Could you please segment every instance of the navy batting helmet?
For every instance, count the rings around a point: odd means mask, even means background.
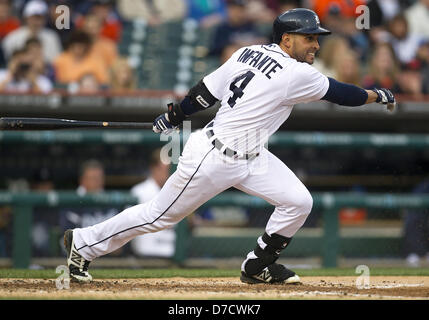
[[[324,35],[332,33],[329,30],[325,29],[320,26],[320,21],[317,15],[314,11],[308,9],[302,8],[297,8],[289,10],[278,16],[275,20],[273,24],[273,41],[278,44],[279,44],[281,40],[284,33],[314,34],[319,34]]]

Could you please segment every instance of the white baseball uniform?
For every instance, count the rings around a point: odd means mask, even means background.
[[[171,227],[214,196],[231,187],[262,198],[274,205],[275,209],[268,222],[265,231],[268,235],[277,234],[291,238],[303,224],[312,207],[312,198],[308,190],[289,168],[279,159],[264,147],[269,138],[289,116],[294,104],[320,100],[328,90],[329,84],[328,79],[309,64],[298,62],[287,54],[276,44],[247,46],[236,51],[227,62],[202,80],[213,96],[222,102],[214,119],[206,127],[191,134],[180,157],[176,172],[172,174],[156,197],[149,202],[131,207],[108,220],[90,227],[74,230],[74,242],[80,254],[88,261],[115,250],[137,236]],[[257,241],[263,250],[265,245],[260,237]],[[224,151],[234,150],[233,154]]]
[[[134,253],[140,256],[167,257],[173,256],[175,251],[175,242],[176,236],[174,228],[168,228],[157,232],[138,236],[131,241],[131,247]],[[135,196],[139,199],[139,203],[146,203],[155,197],[161,189],[157,182],[152,177],[148,177],[146,180],[136,185],[131,188],[131,194]]]

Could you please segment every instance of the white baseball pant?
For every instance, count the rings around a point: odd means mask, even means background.
[[[312,208],[312,198],[306,187],[286,165],[270,152],[265,147],[258,157],[248,160],[235,160],[223,154],[211,144],[203,129],[191,134],[179,159],[177,170],[172,174],[156,197],[151,201],[128,208],[108,220],[89,227],[75,229],[73,234],[76,247],[80,254],[89,261],[118,249],[137,236],[148,233],[160,231],[176,224],[207,201],[228,188],[233,187],[252,195],[260,197],[276,207],[266,226],[266,233],[270,235],[275,233],[287,237],[292,237],[304,223]]]

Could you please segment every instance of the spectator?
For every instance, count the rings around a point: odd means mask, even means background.
[[[95,94],[100,92],[103,88],[98,82],[94,75],[92,73],[89,73],[82,75],[78,81],[70,83],[68,86],[68,89],[69,93],[74,94]]]
[[[386,28],[388,21],[398,14],[400,13],[400,0],[391,0],[387,1],[381,0],[370,0],[367,5],[369,13],[369,29],[364,30],[369,40],[372,45],[376,45],[378,43],[382,43],[388,40],[388,33]]]
[[[366,89],[371,89],[381,87],[387,88],[393,92],[398,92],[399,90],[398,82],[397,81],[400,70],[399,64],[391,46],[387,43],[381,43],[376,45],[370,58],[369,63],[368,73],[364,76],[362,82],[362,86]]]
[[[340,57],[348,54],[351,50],[347,40],[343,36],[333,35],[327,38],[320,50],[319,58],[315,60],[313,66],[321,72],[327,76],[335,78],[337,77],[336,71],[334,65],[335,61]]]
[[[411,33],[416,34],[429,40],[429,0],[417,0],[413,5],[406,10],[405,14],[409,27]]]
[[[369,43],[367,38],[363,32],[356,27],[356,19],[358,15],[356,8],[360,5],[365,4],[365,1],[361,0],[346,1],[334,0],[315,0],[313,3],[314,9],[318,14],[321,21],[326,27],[334,33],[344,36],[348,41],[354,52],[358,54],[358,58],[363,62],[366,58],[367,53],[369,49]]]
[[[429,94],[429,40],[424,41],[419,48],[417,55],[418,63],[418,67],[419,67],[421,71],[423,88],[422,87],[423,94]]]
[[[210,52],[211,55],[215,55],[221,57],[225,49],[232,53],[236,48],[257,43],[263,43],[268,41],[260,35],[255,25],[250,21],[245,8],[247,2],[244,0],[227,0],[227,20],[218,26],[215,31]],[[230,56],[224,54],[222,62]]]
[[[114,41],[101,35],[102,22],[98,16],[91,14],[86,15],[83,23],[82,30],[90,36],[92,45],[91,46],[91,53],[97,57],[102,59],[104,63],[107,67],[111,67],[114,61],[118,58],[118,54],[117,45]]]
[[[356,18],[346,17],[348,18],[343,18],[343,28],[338,33],[346,37],[352,50],[357,54],[358,59],[362,62],[366,62],[370,49],[370,43],[367,37],[363,31],[356,28]]]
[[[24,49],[27,53],[30,61],[34,64],[38,71],[38,73],[45,76],[53,83],[55,82],[55,71],[51,63],[47,63],[44,61],[42,44],[38,38],[32,37],[34,38],[30,38],[25,42]]]
[[[423,78],[420,70],[416,68],[417,52],[423,41],[423,38],[419,35],[410,33],[408,27],[408,22],[403,14],[399,14],[389,21],[388,30],[390,33],[390,42],[401,65],[402,70],[398,78],[398,81],[401,93],[412,95],[413,97],[418,99],[422,97],[423,91]]]
[[[144,203],[153,199],[159,192],[167,180],[170,174],[170,165],[163,162],[161,156],[161,149],[156,149],[151,155],[149,166],[150,175],[146,180],[132,187],[131,193],[139,199],[139,203]],[[131,242],[131,247],[135,254],[142,256],[171,257],[175,251],[175,233],[174,228],[170,229],[165,229],[158,232],[136,237]]]
[[[259,0],[248,0],[248,2],[246,8],[250,21],[251,21],[257,24],[263,24],[271,26],[274,20],[277,16],[278,14],[266,5],[265,1]]]
[[[91,159],[83,163],[80,169],[79,178],[79,186],[77,190],[77,195],[84,195],[88,193],[98,193],[104,191],[105,177],[104,169],[103,165],[99,161]]]
[[[406,1],[394,0],[370,0],[367,4],[369,11],[370,25],[370,29],[379,27],[383,27],[387,22],[402,11],[400,10],[405,8],[400,4]]]
[[[123,208],[109,207],[102,206],[104,207],[89,207],[65,208],[60,211],[59,218],[59,225],[61,235],[66,229],[70,228],[85,227],[103,221],[116,215]],[[104,191],[105,183],[105,172],[102,163],[95,159],[91,159],[86,161],[81,165],[79,173],[79,185],[76,191],[78,195],[83,196],[89,194],[96,194]],[[122,248],[111,254],[115,255],[119,255],[123,252],[123,248]]]
[[[417,70],[405,69],[401,71],[401,72],[398,78],[398,82],[400,89],[400,93],[411,95],[413,99],[418,99],[422,98],[423,90],[423,79],[422,74]]]
[[[150,25],[157,25],[171,21],[178,21],[183,19],[186,14],[186,5],[184,1],[185,0],[119,0],[117,6],[118,6],[118,10],[122,18],[130,20],[137,19],[141,19],[145,21]]]
[[[388,30],[391,34],[389,43],[390,42],[399,61],[403,66],[405,66],[414,60],[416,56],[417,51],[422,40],[420,36],[416,34],[410,33],[408,27],[408,23],[404,15],[400,14],[390,20],[388,24]]]
[[[11,32],[16,29],[20,27],[20,21],[15,17],[11,15],[11,11],[10,0],[0,0],[0,40],[3,41],[4,37]],[[6,60],[2,48],[0,48],[0,67],[4,67],[6,64]]]
[[[422,98],[428,84],[424,81],[428,76],[428,70],[425,63],[425,58],[426,56],[424,48],[425,48],[425,41],[418,43],[417,47],[418,47],[413,59],[409,60],[407,64],[403,64],[401,72],[399,73],[398,80],[400,91],[398,92],[410,95],[415,99],[419,99]]]
[[[196,20],[202,28],[210,28],[218,25],[227,17],[226,10],[225,0],[186,0],[187,8],[187,17]]]
[[[20,22],[18,18],[12,15],[11,4],[11,0],[0,0],[0,38],[1,40],[11,32],[20,27]]]
[[[37,61],[33,61],[28,53],[25,49],[21,49],[14,52],[9,62],[7,70],[0,70],[0,91],[24,92],[41,93],[47,93],[52,90],[53,86],[50,80],[40,72],[40,66]]]
[[[100,85],[107,85],[109,81],[108,71],[103,61],[93,54],[91,54],[91,46],[92,44],[90,36],[86,33],[82,31],[75,31],[71,36],[68,43],[66,51],[61,54],[54,62],[54,66],[56,74],[56,78],[58,83],[67,84],[73,82],[78,82],[85,74],[92,74]]]
[[[76,18],[76,27],[81,27],[84,22],[86,14],[92,14],[98,17],[102,22],[101,35],[110,39],[117,43],[121,39],[122,25],[117,14],[114,9],[114,0],[93,0],[87,3],[91,4],[90,5],[88,10],[84,10],[85,14],[80,16]]]
[[[367,2],[364,0],[351,0],[347,1],[337,0],[312,0],[312,9],[316,12],[320,19],[322,23],[326,24],[327,28],[333,28],[333,30],[341,30],[341,21],[334,21],[339,19],[337,17],[348,18],[354,18],[357,16],[356,9],[359,5],[363,5]]]
[[[56,32],[44,27],[46,22],[46,17],[48,10],[48,8],[45,2],[38,0],[32,0],[27,3],[24,8],[23,14],[26,24],[8,34],[3,41],[2,46],[7,59],[9,58],[14,51],[23,47],[27,39],[33,37],[39,38],[42,44],[43,50],[43,55],[46,62],[52,63],[62,50],[61,42]]]
[[[114,216],[119,212],[119,208],[93,207],[89,207],[85,208],[65,208],[60,211],[60,220],[59,224],[61,228],[64,231],[69,228],[82,227],[88,226]],[[96,160],[92,159],[86,161],[81,165],[79,173],[79,185],[76,191],[78,195],[83,196],[89,194],[96,194],[104,191],[105,183],[105,172],[102,163]]]
[[[361,83],[360,78],[360,73],[359,62],[357,54],[353,51],[349,51],[346,55],[338,55],[337,59],[334,60],[334,70],[336,75],[336,79],[339,81],[360,86]]]
[[[367,5],[369,14],[369,22],[370,26],[369,30],[364,30],[371,44],[383,43],[382,42],[388,41],[389,36],[386,28],[390,20],[405,10],[410,4],[413,0],[370,0]]]
[[[57,227],[58,221],[58,212],[56,208],[48,207],[42,207],[38,206],[33,209],[33,216],[31,236],[32,238],[32,252],[33,256],[48,256],[55,252],[51,246],[50,236],[53,230]],[[31,188],[32,192],[36,192],[43,193],[53,191],[55,188],[55,184],[53,180],[53,176],[51,170],[45,167],[44,167],[36,172],[31,182]]]
[[[302,7],[301,1],[299,0],[266,0],[264,1],[267,7],[274,11],[276,15],[279,15],[284,12],[295,8]]]
[[[429,262],[429,211],[424,209],[419,210],[415,209],[413,210],[407,210],[405,214],[403,230],[404,240],[404,246],[406,257],[406,261],[409,266],[416,267],[420,266],[421,260],[422,258],[426,257],[427,262]],[[429,179],[426,179],[414,188],[413,193],[418,194],[425,194],[429,193]]]
[[[52,171],[48,168],[46,167],[42,167],[41,169],[36,172],[30,184],[31,190],[41,192],[47,192],[51,191],[55,189],[55,183],[54,183]]]
[[[111,74],[110,90],[115,93],[124,93],[128,92],[133,91],[137,88],[137,81],[133,69],[125,58],[118,58],[113,64],[111,70]]]

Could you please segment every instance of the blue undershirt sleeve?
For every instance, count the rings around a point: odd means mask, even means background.
[[[340,82],[332,78],[328,77],[329,83],[329,87],[327,93],[320,100],[326,100],[333,103],[344,106],[349,106],[351,107],[364,105],[368,98],[368,93],[363,89],[357,86]]]

